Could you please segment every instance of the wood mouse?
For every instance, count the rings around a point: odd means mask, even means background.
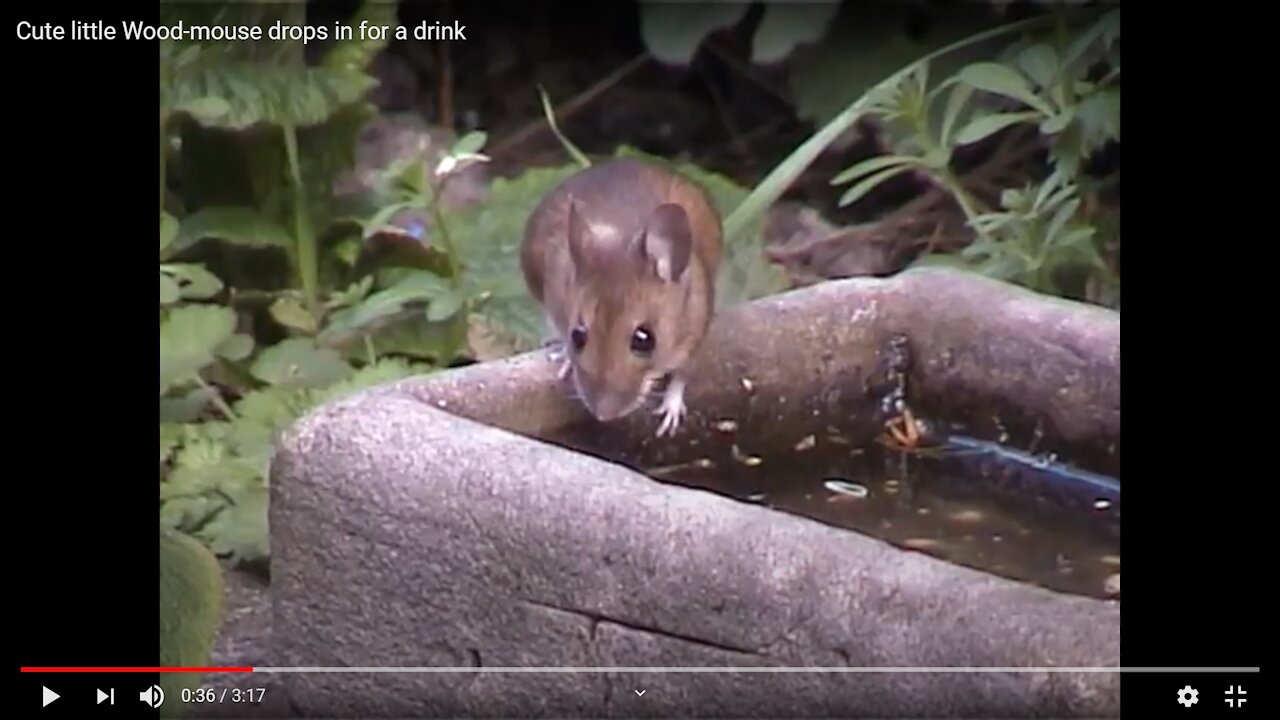
[[[571,374],[579,397],[599,421],[611,421],[632,413],[646,402],[657,380],[669,378],[658,413],[663,416],[656,435],[674,434],[684,416],[685,366],[700,348],[714,313],[715,283],[722,252],[722,222],[706,190],[686,177],[656,165],[633,159],[612,159],[577,172],[544,196],[528,219],[521,246],[521,266],[528,289],[542,307],[556,339],[551,342],[561,359],[560,379]]]

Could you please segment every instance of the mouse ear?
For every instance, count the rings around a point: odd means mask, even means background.
[[[576,269],[580,272],[584,272],[588,269],[591,257],[590,248],[590,231],[580,213],[577,200],[571,197],[569,201],[567,226],[568,240],[571,258]]]
[[[666,282],[673,282],[679,279],[688,267],[692,250],[692,231],[687,213],[681,205],[673,203],[667,203],[657,207],[653,212],[646,226],[640,242],[641,250],[650,262],[659,278]]]

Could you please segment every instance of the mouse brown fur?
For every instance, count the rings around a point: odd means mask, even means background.
[[[578,394],[599,421],[624,417],[643,405],[658,380],[670,377],[660,412],[664,417],[657,434],[674,433],[684,413],[685,366],[698,350],[713,318],[716,275],[722,252],[722,223],[706,190],[686,177],[652,163],[632,159],[613,159],[577,172],[545,196],[527,221],[521,249],[521,266],[528,289],[544,309],[565,359],[560,375],[571,374]]]

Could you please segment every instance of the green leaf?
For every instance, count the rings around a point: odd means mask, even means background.
[[[979,263],[973,268],[979,273],[992,278],[1003,280],[1011,280],[1026,271],[1024,265],[1014,256],[1007,253],[995,254]]]
[[[159,401],[159,414],[162,425],[166,423],[193,423],[199,421],[206,410],[212,402],[217,393],[217,389],[210,387],[196,387],[185,393],[177,396],[161,397]]]
[[[359,239],[355,238],[350,238],[339,243],[333,250],[335,256],[349,267],[354,267],[358,260],[361,249],[361,244]]]
[[[200,535],[208,539],[214,552],[220,555],[229,555],[234,562],[244,563],[264,559],[269,553],[268,512],[269,495],[265,486],[247,487],[231,496],[232,502],[201,531]]]
[[[972,86],[964,83],[956,82],[953,86],[945,108],[941,133],[941,145],[945,147],[951,147],[955,124],[960,117],[968,102],[972,97],[975,90]]]
[[[1015,220],[1015,216],[1010,213],[1005,212],[1001,213],[989,213],[976,216],[970,220],[970,224],[979,232],[990,234],[995,233],[1011,223]]]
[[[664,63],[684,65],[690,61],[706,36],[718,29],[736,24],[745,16],[749,6],[747,2],[697,3],[671,3],[664,0],[641,0],[640,5],[641,36],[653,57]]]
[[[821,42],[803,54],[790,59],[789,80],[798,115],[822,127],[862,96],[906,66],[938,50],[1002,23],[994,14],[977,12],[966,4],[930,3],[928,7],[917,3],[844,3]],[[930,75],[941,78],[951,76],[968,62],[988,57],[1005,42],[1002,37],[955,49],[929,61]],[[933,20],[925,33],[911,32],[921,14]],[[936,128],[942,125],[941,117],[931,117],[929,126]]]
[[[1099,19],[1097,23],[1076,38],[1065,53],[1061,64],[1065,67],[1072,66],[1085,57],[1091,49],[1098,45],[1104,49],[1109,47],[1120,35],[1120,13],[1118,8],[1108,12]],[[1090,63],[1081,63],[1085,65]]]
[[[162,87],[162,101],[172,112],[186,114],[201,125],[232,130],[242,130],[261,123],[279,126],[305,127],[322,123],[344,106],[359,101],[375,82],[372,78],[359,71],[333,67],[311,67],[291,62],[259,62],[226,59],[217,63],[198,63],[175,72],[169,84]],[[211,109],[219,110],[214,114],[208,114]]]
[[[160,495],[162,502],[173,498],[197,496],[214,493],[223,488],[239,486],[258,477],[256,471],[237,462],[225,443],[220,440],[188,433],[184,443],[174,456],[174,467],[160,487]]]
[[[422,301],[428,301],[451,294],[452,290],[447,281],[433,274],[421,271],[410,271],[403,278],[387,289],[372,294],[348,313],[341,314],[335,313],[333,320],[326,329],[324,335],[348,332],[364,326],[373,321],[396,313],[404,309],[407,304]]]
[[[911,169],[914,165],[906,164],[891,167],[862,180],[843,194],[838,203],[840,207],[844,207],[858,200],[877,186],[891,178]]]
[[[1042,88],[1049,88],[1054,81],[1059,68],[1059,64],[1056,52],[1052,46],[1046,43],[1039,43],[1026,48],[1017,55],[1016,62],[1018,66],[1031,80]]]
[[[940,171],[944,169],[949,165],[951,158],[951,152],[950,148],[943,146],[936,146],[927,151],[924,156],[920,158],[920,164],[925,167],[936,171]]]
[[[398,358],[383,358],[373,364],[363,367],[346,380],[334,384],[318,392],[316,399],[316,403],[328,403],[362,390],[379,385],[412,377],[430,372],[430,367],[419,363],[414,363]]]
[[[302,305],[298,298],[291,296],[282,296],[272,303],[269,310],[270,314],[275,321],[287,328],[294,329],[309,335],[315,334],[318,330],[314,317]]]
[[[461,292],[452,291],[432,299],[426,310],[426,317],[429,322],[439,322],[450,318],[464,306],[465,298]]]
[[[234,409],[239,419],[232,428],[231,436],[239,451],[244,452],[245,436],[264,429],[268,442],[273,442],[275,433],[289,425],[314,405],[314,389],[294,387],[273,386],[252,391],[236,402]]]
[[[487,141],[488,137],[486,133],[481,131],[471,131],[457,140],[449,150],[447,155],[457,157],[476,154],[483,148]]]
[[[841,185],[881,170],[899,165],[916,164],[920,162],[920,158],[904,155],[883,155],[869,158],[861,161],[837,175],[830,181],[832,185]]]
[[[201,265],[195,264],[165,264],[160,266],[161,273],[172,277],[177,284],[184,299],[208,299],[219,293],[223,288],[223,283],[219,278]]]
[[[363,224],[363,237],[367,239],[389,227],[396,227],[392,222],[392,218],[405,211],[426,209],[425,202],[420,198],[416,197],[407,201],[392,203],[382,207]]]
[[[250,368],[250,372],[261,381],[271,385],[288,388],[301,387],[322,387],[346,378],[353,370],[336,351],[317,347],[315,340],[308,338],[290,338],[263,351]]]
[[[374,281],[373,276],[366,276],[345,289],[334,293],[329,299],[326,305],[331,310],[352,306],[365,298],[371,289]]]
[[[1083,145],[1089,153],[1109,141],[1120,139],[1120,91],[1118,87],[1108,87],[1089,94],[1081,100],[1076,110],[1076,115],[1079,119],[1080,133]]]
[[[1013,125],[1037,119],[1040,115],[1035,112],[1015,112],[1011,113],[999,113],[982,116],[972,120],[955,135],[954,143],[959,146],[971,144],[982,140],[993,134]]]
[[[1110,274],[1110,269],[1095,245],[1093,240],[1096,230],[1092,227],[1080,227],[1067,232],[1060,242],[1068,256],[1075,255],[1083,264],[1097,269]]]
[[[160,219],[160,252],[163,256],[164,251],[176,240],[179,225],[178,220],[171,214],[161,210]]]
[[[161,272],[159,276],[159,305],[170,305],[179,301],[181,297],[181,291],[178,285],[172,278]]]
[[[161,422],[159,426],[159,461],[162,465],[171,457],[182,441],[183,437],[183,429],[181,424]]]
[[[228,308],[212,305],[189,305],[172,309],[160,324],[160,363],[159,382],[161,395],[172,386],[193,379],[199,371],[214,361],[217,348],[235,332],[236,314]]]
[[[292,241],[288,232],[277,223],[248,207],[209,207],[201,210],[186,218],[180,226],[178,243],[179,247],[187,247],[205,238],[214,238],[238,245],[250,247],[289,247]]]
[[[821,39],[840,8],[839,2],[806,4],[767,2],[762,20],[753,38],[751,62],[761,64],[773,63],[784,59],[796,46],[813,43]]]
[[[1002,64],[993,62],[978,62],[966,66],[959,74],[961,81],[981,90],[1018,100],[1046,115],[1053,115],[1053,108],[1035,95],[1025,77],[1016,71]]]
[[[1054,135],[1062,131],[1071,123],[1075,116],[1075,110],[1069,107],[1043,120],[1039,126],[1040,132],[1046,135]]]
[[[1058,208],[1048,225],[1045,232],[1045,245],[1053,245],[1068,221],[1072,219],[1081,204],[1080,198],[1074,198]]]
[[[217,347],[216,354],[220,357],[233,362],[237,362],[246,359],[252,354],[255,344],[252,336],[242,333],[238,333],[233,335]]]
[[[232,113],[232,106],[224,98],[213,96],[206,96],[185,101],[177,110],[190,114],[198,122],[203,125],[216,126],[225,121]]]

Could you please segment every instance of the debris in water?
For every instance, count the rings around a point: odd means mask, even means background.
[[[767,496],[763,493],[757,493],[748,496],[744,499],[751,502],[759,502],[763,501]]]
[[[1117,596],[1120,594],[1120,574],[1116,573],[1107,578],[1104,584],[1104,590],[1108,595]]]
[[[734,432],[737,428],[737,422],[731,419],[724,419],[716,422],[714,426],[717,430],[724,432]]]
[[[816,445],[816,436],[811,434],[800,441],[795,447],[795,451],[800,452],[811,449]]]
[[[952,521],[967,523],[974,523],[982,521],[986,516],[980,511],[973,509],[965,509],[952,514],[951,517]]]
[[[1111,507],[1111,502],[1106,499],[1099,499],[1094,502],[1094,508],[1098,510],[1104,510]]]
[[[748,466],[756,466],[762,463],[762,459],[758,456],[746,455],[742,453],[736,443],[731,446],[731,452],[734,459]]]
[[[1119,567],[1121,563],[1121,557],[1118,555],[1103,555],[1100,559],[1103,564],[1115,567]]]
[[[712,460],[708,458],[700,458],[692,463],[697,467],[703,469],[708,469],[714,466],[714,464]]]
[[[869,490],[863,485],[842,480],[836,479],[829,479],[824,482],[824,487],[828,490],[839,495],[857,498],[866,498],[869,494]]]
[[[742,387],[749,392],[753,391],[754,386],[752,380],[748,377],[742,377],[740,380]]]
[[[918,550],[923,550],[936,548],[940,545],[937,540],[929,538],[910,538],[901,542],[906,547]]]

